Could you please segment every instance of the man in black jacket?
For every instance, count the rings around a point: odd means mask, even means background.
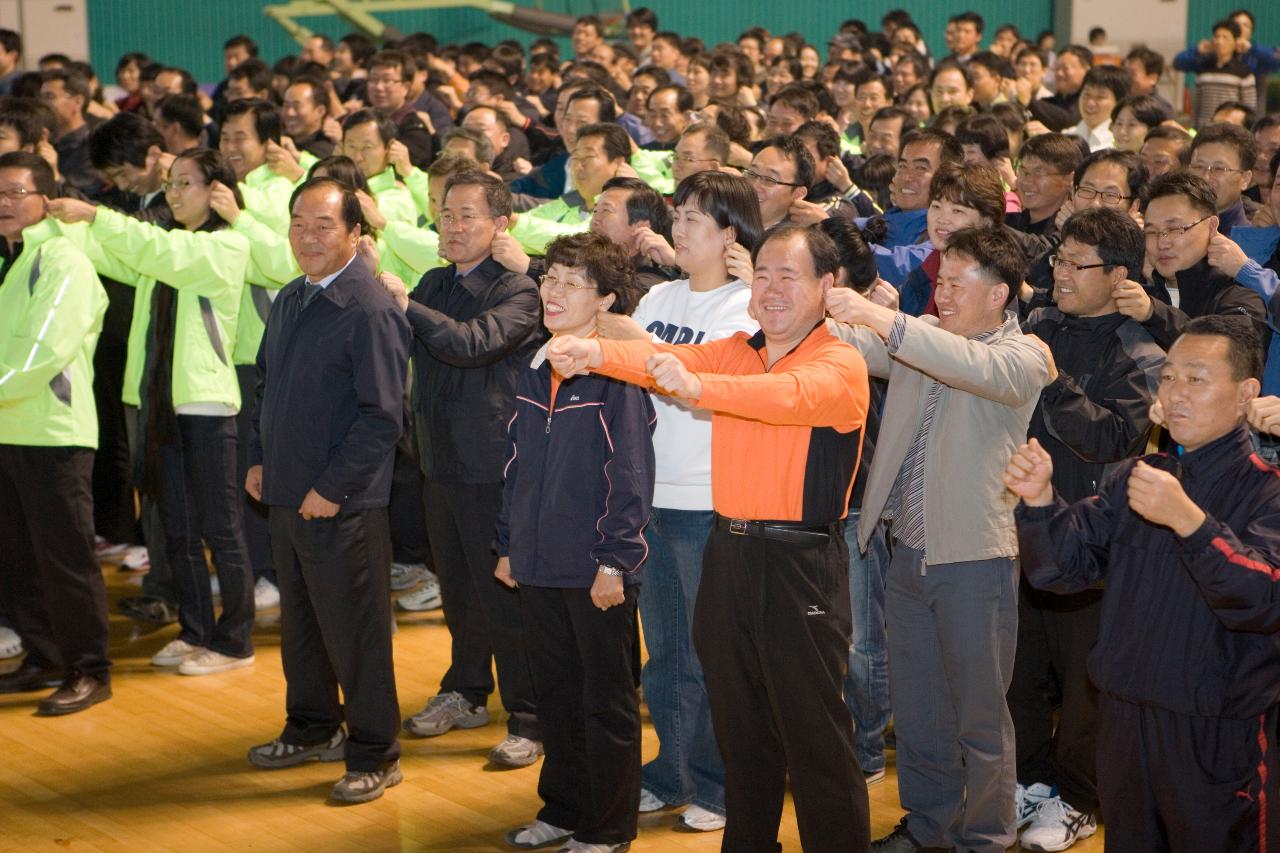
[[[392,657],[389,576],[391,549],[387,515],[395,446],[400,432],[410,339],[408,323],[357,253],[362,210],[354,194],[333,179],[323,178],[304,183],[291,198],[290,242],[304,276],[285,286],[273,304],[257,359],[258,380],[246,491],[268,506],[273,558],[281,592],[282,661],[287,683],[287,722],[279,738],[249,750],[249,762],[264,768],[290,767],[314,759],[346,762],[348,771],[333,789],[332,799],[344,803],[368,802],[401,781],[397,735],[399,716]]]
[[[1280,661],[1274,636],[1280,627],[1280,476],[1253,453],[1245,416],[1260,387],[1261,351],[1256,333],[1249,325],[1212,315],[1192,320],[1169,353],[1161,374],[1159,400],[1176,452],[1146,456],[1118,467],[1094,496],[1068,506],[1052,489],[1053,460],[1035,438],[1010,459],[1004,482],[1023,501],[1016,511],[1022,569],[1033,587],[1058,592],[1076,592],[1105,583],[1098,641],[1089,658],[1089,672],[1102,697],[1098,741],[1098,793],[1107,822],[1107,849],[1130,851],[1259,851],[1280,827],[1273,804],[1280,791],[1275,733],[1280,713]]]
[[[1146,262],[1152,266],[1151,289],[1144,288],[1131,278],[1116,288],[1117,309],[1142,323],[1159,345],[1167,350],[1183,331],[1189,319],[1212,314],[1230,315],[1243,324],[1252,325],[1260,337],[1263,352],[1270,340],[1266,308],[1260,296],[1209,265],[1208,248],[1218,224],[1216,193],[1203,178],[1184,172],[1174,172],[1156,179],[1148,188],[1141,210],[1145,220]]]
[[[398,50],[384,50],[374,55],[370,61],[367,82],[367,99],[370,106],[387,114],[397,126],[397,137],[407,148],[414,166],[425,169],[434,157],[436,142],[431,129],[425,125],[409,99],[409,91],[416,69],[414,62],[408,54]],[[444,128],[435,128],[435,132],[443,132]]]
[[[493,574],[497,561],[493,541],[502,498],[507,429],[515,408],[515,379],[540,344],[540,300],[533,280],[506,269],[490,255],[494,236],[506,232],[511,211],[511,194],[496,176],[467,171],[448,178],[437,223],[441,233],[441,252],[452,264],[426,273],[410,296],[399,281],[384,279],[409,320],[414,339],[414,401],[430,549],[440,582],[446,621],[452,640],[451,666],[442,679],[440,691],[419,713],[404,721],[404,729],[419,736],[436,736],[455,728],[475,728],[489,723],[486,702],[494,688],[493,661],[504,708],[510,713],[507,738],[490,753],[490,761],[512,767],[535,763],[542,751],[533,689],[522,629],[518,593],[495,582]]]
[[[1042,392],[1028,429],[1054,460],[1054,487],[1069,502],[1095,494],[1107,467],[1138,452],[1149,430],[1148,409],[1154,396],[1164,354],[1141,324],[1117,311],[1113,288],[1143,266],[1143,234],[1131,217],[1113,208],[1090,208],[1073,215],[1062,227],[1062,244],[1051,257],[1056,305],[1035,309],[1022,327],[1045,343],[1057,374]],[[1095,759],[1098,695],[1087,677],[1086,659],[1097,638],[1101,593],[1096,589],[1063,596],[1022,585],[1019,600],[1018,643],[1008,701],[1015,728],[1018,769],[1018,826],[1029,824],[1021,839],[1027,849],[1060,849],[1096,832],[1097,797]],[[1055,710],[1061,715],[1055,731]]]

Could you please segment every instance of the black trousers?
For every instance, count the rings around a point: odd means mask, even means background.
[[[236,365],[236,373],[241,395],[241,407],[236,417],[236,426],[238,445],[236,474],[243,514],[243,528],[249,562],[255,579],[264,577],[275,584],[275,575],[270,552],[270,539],[267,520],[268,508],[250,496],[243,488],[249,464],[250,435],[257,380],[257,367],[252,365]]]
[[[236,658],[253,654],[252,631],[254,623],[253,581],[244,541],[240,495],[243,489],[236,481],[236,429],[234,417],[178,415],[182,446],[161,446],[162,484],[160,504],[166,551],[179,611],[180,639]],[[221,587],[222,613],[215,619],[205,546],[209,547]]]
[[[177,594],[174,587],[172,570],[165,555],[165,541],[158,502],[146,494],[139,492],[141,542],[147,546],[150,568],[142,578],[142,595],[161,599],[176,606]],[[125,421],[131,455],[146,453],[141,443],[138,407],[125,404]],[[133,473],[140,466],[131,459],[128,475],[132,483]]]
[[[345,720],[349,737],[345,755],[348,771],[377,771],[399,758],[398,734],[400,719],[393,664],[389,586],[390,543],[385,509],[343,512],[330,519],[303,520],[296,508],[272,506],[269,515],[272,550],[281,596],[281,657],[287,685],[286,703],[287,721],[280,739],[292,745],[311,745],[329,740]]]
[[[591,602],[590,590],[520,586],[519,594],[541,724],[545,754],[537,788],[544,805],[537,818],[555,826],[574,830],[574,838],[584,843],[615,844],[633,840],[637,833],[641,756],[641,721],[634,662],[638,649],[637,586],[627,586],[624,603],[602,611]]]
[[[0,445],[0,585],[14,629],[22,636],[29,664],[78,671],[104,679],[109,678],[107,604],[102,572],[95,555],[91,479],[95,453],[88,448]]]
[[[425,512],[423,501],[423,477],[418,460],[402,444],[396,448],[388,513],[391,533],[393,560],[399,563],[431,565],[427,538]]]
[[[1266,853],[1280,837],[1280,764],[1277,760],[1276,735],[1280,709],[1274,708],[1253,718],[1241,720],[1187,716],[1151,706],[1141,706],[1102,696],[1098,740],[1099,793],[1105,822],[1105,848],[1108,853]]]
[[[138,543],[142,540],[135,507],[132,471],[125,408],[120,392],[123,385],[126,359],[126,341],[110,339],[105,334],[100,338],[94,354],[94,389],[99,431],[99,440],[93,468],[93,494],[96,531],[111,543]]]
[[[848,554],[842,530],[820,544],[798,545],[716,530],[712,531],[704,555],[704,568],[694,615],[693,640],[706,680],[714,730],[726,770],[725,797],[727,822],[721,850],[742,853],[775,850],[787,779],[790,774],[802,845],[809,853],[864,852],[870,845],[869,808],[865,780],[854,753],[852,720],[841,693],[851,639],[851,612],[848,581]]]
[[[1098,721],[1098,694],[1087,673],[1087,659],[1097,639],[1101,609],[1101,590],[1093,590],[1071,595],[1058,595],[1033,589],[1023,579],[1020,590],[1017,646],[1013,677],[1006,697],[1015,728],[1018,781],[1025,785],[1040,783],[1057,787],[1061,798],[1076,809],[1088,813],[1097,810],[1096,736]],[[1059,723],[1054,727],[1055,711],[1059,712]]]
[[[484,705],[494,689],[493,667],[496,662],[497,683],[504,708],[509,712],[509,733],[540,740],[536,702],[523,629],[518,591],[503,586],[493,575],[497,560],[492,544],[502,497],[502,483],[479,485],[437,482],[427,479],[424,488],[429,546],[440,583],[445,620],[452,639],[450,666],[441,682],[441,692],[458,692],[474,705]]]

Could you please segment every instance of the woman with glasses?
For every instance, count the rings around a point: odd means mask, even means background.
[[[141,222],[110,209],[74,199],[58,199],[49,204],[50,215],[64,223],[90,223],[87,231],[64,226],[64,231],[82,241],[99,274],[136,286],[135,309],[129,337],[123,401],[139,407],[140,445],[135,472],[142,490],[155,498],[160,506],[167,558],[172,569],[179,606],[180,633],[151,659],[155,666],[175,666],[185,675],[207,675],[251,665],[255,659],[251,634],[254,618],[253,583],[243,530],[237,463],[237,415],[242,403],[231,354],[249,262],[250,243],[211,208],[211,196],[218,185],[229,190],[241,205],[235,174],[218,151],[195,148],[176,157],[163,188],[175,221],[166,225]],[[210,578],[204,552],[206,544],[212,554],[221,589],[222,613],[215,621]]]
[[[636,610],[641,568],[649,552],[645,530],[654,489],[653,403],[641,387],[594,375],[562,377],[552,371],[542,348],[517,378],[515,414],[509,425],[504,493],[495,542],[499,558],[494,575],[507,586],[517,587],[545,752],[538,788],[544,804],[534,821],[507,834],[510,844],[527,850],[573,839],[565,848],[609,852],[626,850],[637,833],[637,808],[640,798],[641,721],[634,672],[638,657]],[[600,315],[633,311],[640,293],[626,250],[602,236],[589,233],[558,238],[547,247],[548,270],[539,288],[545,326],[552,335],[594,336]]]

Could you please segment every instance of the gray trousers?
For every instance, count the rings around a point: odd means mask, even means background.
[[[1013,673],[1017,628],[1017,563],[1012,557],[926,566],[923,553],[897,542],[885,583],[891,701],[895,723],[900,801],[907,813],[908,829],[920,844],[989,853],[1001,853],[1016,840],[1015,823],[1016,767],[1014,729],[1005,698]]]
[[[165,554],[165,542],[158,504],[155,500],[144,495],[140,495],[141,516],[140,521],[144,542],[148,549],[150,569],[142,578],[141,592],[145,596],[161,599],[176,606],[177,597],[171,569]],[[132,459],[130,468],[131,472],[137,468],[136,454],[142,453],[139,418],[139,408],[127,403],[124,407],[127,436]]]

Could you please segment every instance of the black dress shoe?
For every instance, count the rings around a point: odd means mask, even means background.
[[[43,667],[24,662],[18,669],[13,672],[0,676],[0,694],[8,694],[37,691],[51,687],[56,687],[61,684],[64,676],[63,670]]]
[[[905,816],[889,835],[874,841],[871,846],[872,853],[950,853],[950,848],[942,847],[929,847],[921,845],[907,829],[907,820]]]
[[[87,674],[73,672],[68,675],[57,690],[39,703],[36,713],[39,716],[57,716],[70,714],[85,710],[93,705],[111,698],[112,694],[109,682]]]

